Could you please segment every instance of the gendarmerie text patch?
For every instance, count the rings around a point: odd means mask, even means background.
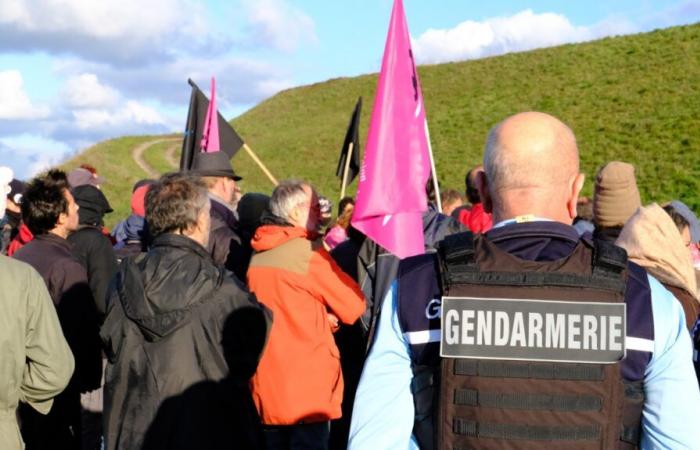
[[[442,357],[586,363],[615,363],[625,357],[626,320],[626,305],[622,303],[580,302],[548,300],[480,298],[469,297],[442,297],[441,353]]]

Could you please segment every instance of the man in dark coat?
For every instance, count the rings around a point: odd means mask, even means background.
[[[235,207],[240,193],[236,183],[242,179],[232,169],[228,155],[222,151],[206,153],[199,153],[194,156],[191,173],[201,177],[208,190],[208,195],[211,201],[211,232],[208,248],[215,264],[222,264],[236,275],[238,279],[245,283],[246,277],[246,271],[251,256],[245,250],[238,229],[238,219]]]
[[[68,236],[68,241],[73,244],[74,254],[81,262],[87,270],[88,280],[99,313],[102,317],[105,312],[106,293],[111,279],[117,270],[116,256],[109,239],[102,231],[104,215],[112,211],[111,206],[101,190],[94,186],[88,184],[73,188],[71,192],[79,206],[79,228]]]
[[[210,205],[205,186],[197,178],[176,175],[165,177],[151,187],[146,199],[146,218],[154,239],[148,252],[124,261],[110,290],[107,315],[101,333],[108,358],[106,373],[104,415],[106,449],[172,448],[197,440],[193,433],[206,433],[207,421],[188,419],[212,413],[207,408],[230,404],[236,399],[246,398],[251,402],[247,381],[254,372],[269,328],[270,319],[264,308],[223,268],[214,264],[206,248],[210,229]],[[224,332],[225,323],[232,316],[246,316],[247,327],[238,327],[239,338],[230,340]],[[242,448],[255,448],[256,431],[248,429],[251,436],[241,438]],[[260,423],[253,410],[246,416],[244,421],[249,424]],[[224,379],[233,379],[235,383],[223,383]],[[205,440],[199,448],[209,448]],[[214,421],[208,425],[214,428],[218,422]],[[209,430],[218,434],[223,430]]]
[[[69,233],[78,228],[78,207],[69,191],[65,173],[53,169],[45,175],[34,179],[28,184],[21,206],[23,220],[35,236],[33,240],[16,252],[13,257],[32,265],[43,278],[56,308],[63,332],[75,358],[75,371],[66,390],[57,397],[49,414],[44,416],[27,407],[20,407],[23,437],[29,449],[79,449],[81,432],[80,393],[96,389],[100,384],[102,369],[99,334],[98,316],[85,269],[72,253],[72,246],[66,239]]]

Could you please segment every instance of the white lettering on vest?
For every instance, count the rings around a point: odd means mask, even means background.
[[[479,310],[477,313],[477,345],[491,345],[492,339],[492,320],[493,316],[492,311],[486,311]]]
[[[580,349],[581,347],[580,341],[576,339],[580,334],[580,330],[579,325],[581,318],[581,316],[577,314],[568,315],[568,342],[567,344],[569,349]]]
[[[528,319],[528,338],[529,346],[536,347],[542,347],[542,329],[543,319],[541,314],[537,313],[530,313]]]
[[[597,321],[595,316],[589,315],[583,315],[583,334],[582,339],[583,345],[583,349],[588,350],[597,350],[597,338],[596,334],[597,330]]]
[[[514,315],[513,323],[512,338],[511,336],[510,346],[516,346],[527,347],[526,336],[524,326],[524,320],[522,312],[516,312]]]
[[[545,344],[545,348],[564,348],[565,342],[565,314],[556,314],[556,320],[554,314],[548,313],[545,316],[546,329],[545,334],[546,335]]]
[[[462,344],[474,345],[474,336],[469,334],[470,331],[474,332],[474,324],[473,320],[475,315],[475,310],[462,310],[462,319],[463,323],[462,328]]]
[[[509,317],[507,313],[503,311],[496,311],[494,316],[495,318],[495,331],[494,346],[502,346],[507,345],[509,337],[510,327],[509,321]]]
[[[621,331],[622,321],[619,316],[611,316],[609,322],[609,349],[611,350],[618,351],[622,349],[622,344],[621,340],[622,330]]]
[[[459,313],[455,310],[450,310],[446,312],[444,328],[446,333],[445,338],[446,343],[451,345],[458,344],[459,338]],[[457,322],[454,326],[453,322]]]

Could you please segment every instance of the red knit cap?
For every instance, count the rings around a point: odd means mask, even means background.
[[[141,217],[145,217],[145,197],[147,193],[150,186],[151,185],[147,184],[139,187],[133,192],[131,200],[131,207],[132,213],[136,215]]]

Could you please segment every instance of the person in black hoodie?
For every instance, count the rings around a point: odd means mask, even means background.
[[[87,270],[89,284],[99,313],[104,316],[107,289],[111,279],[117,271],[117,260],[109,238],[102,232],[104,215],[113,211],[106,197],[97,187],[89,184],[76,187],[71,191],[79,208],[79,228],[68,236],[68,241],[73,244],[74,254]]]
[[[110,289],[107,314],[101,333],[108,359],[105,380],[104,420],[106,449],[141,449],[146,443],[151,448],[171,448],[179,444],[189,448],[218,448],[203,437],[199,445],[186,445],[197,441],[197,431],[203,423],[193,408],[205,408],[209,402],[202,400],[198,386],[205,382],[204,397],[215,396],[215,408],[235,407],[235,400],[249,395],[247,380],[254,372],[270,326],[271,318],[266,309],[223,267],[215,265],[206,247],[210,229],[210,205],[205,186],[196,178],[177,174],[164,177],[150,188],[146,198],[146,219],[154,238],[148,252],[124,260]],[[226,321],[232,314],[246,317],[245,323],[255,324],[257,351],[249,352],[244,344],[229,346],[224,330]],[[237,382],[236,395],[231,394],[230,383],[222,383],[219,388],[210,387],[237,372],[239,366],[247,368]],[[247,416],[247,423],[255,424],[258,420],[254,408]],[[187,431],[179,425],[180,418],[191,427]],[[195,424],[185,418],[194,414],[198,420]],[[187,410],[172,407],[183,403],[189,405]],[[246,342],[246,333],[242,333],[238,342]],[[238,448],[256,448],[254,442]],[[178,439],[170,440],[179,433]]]

